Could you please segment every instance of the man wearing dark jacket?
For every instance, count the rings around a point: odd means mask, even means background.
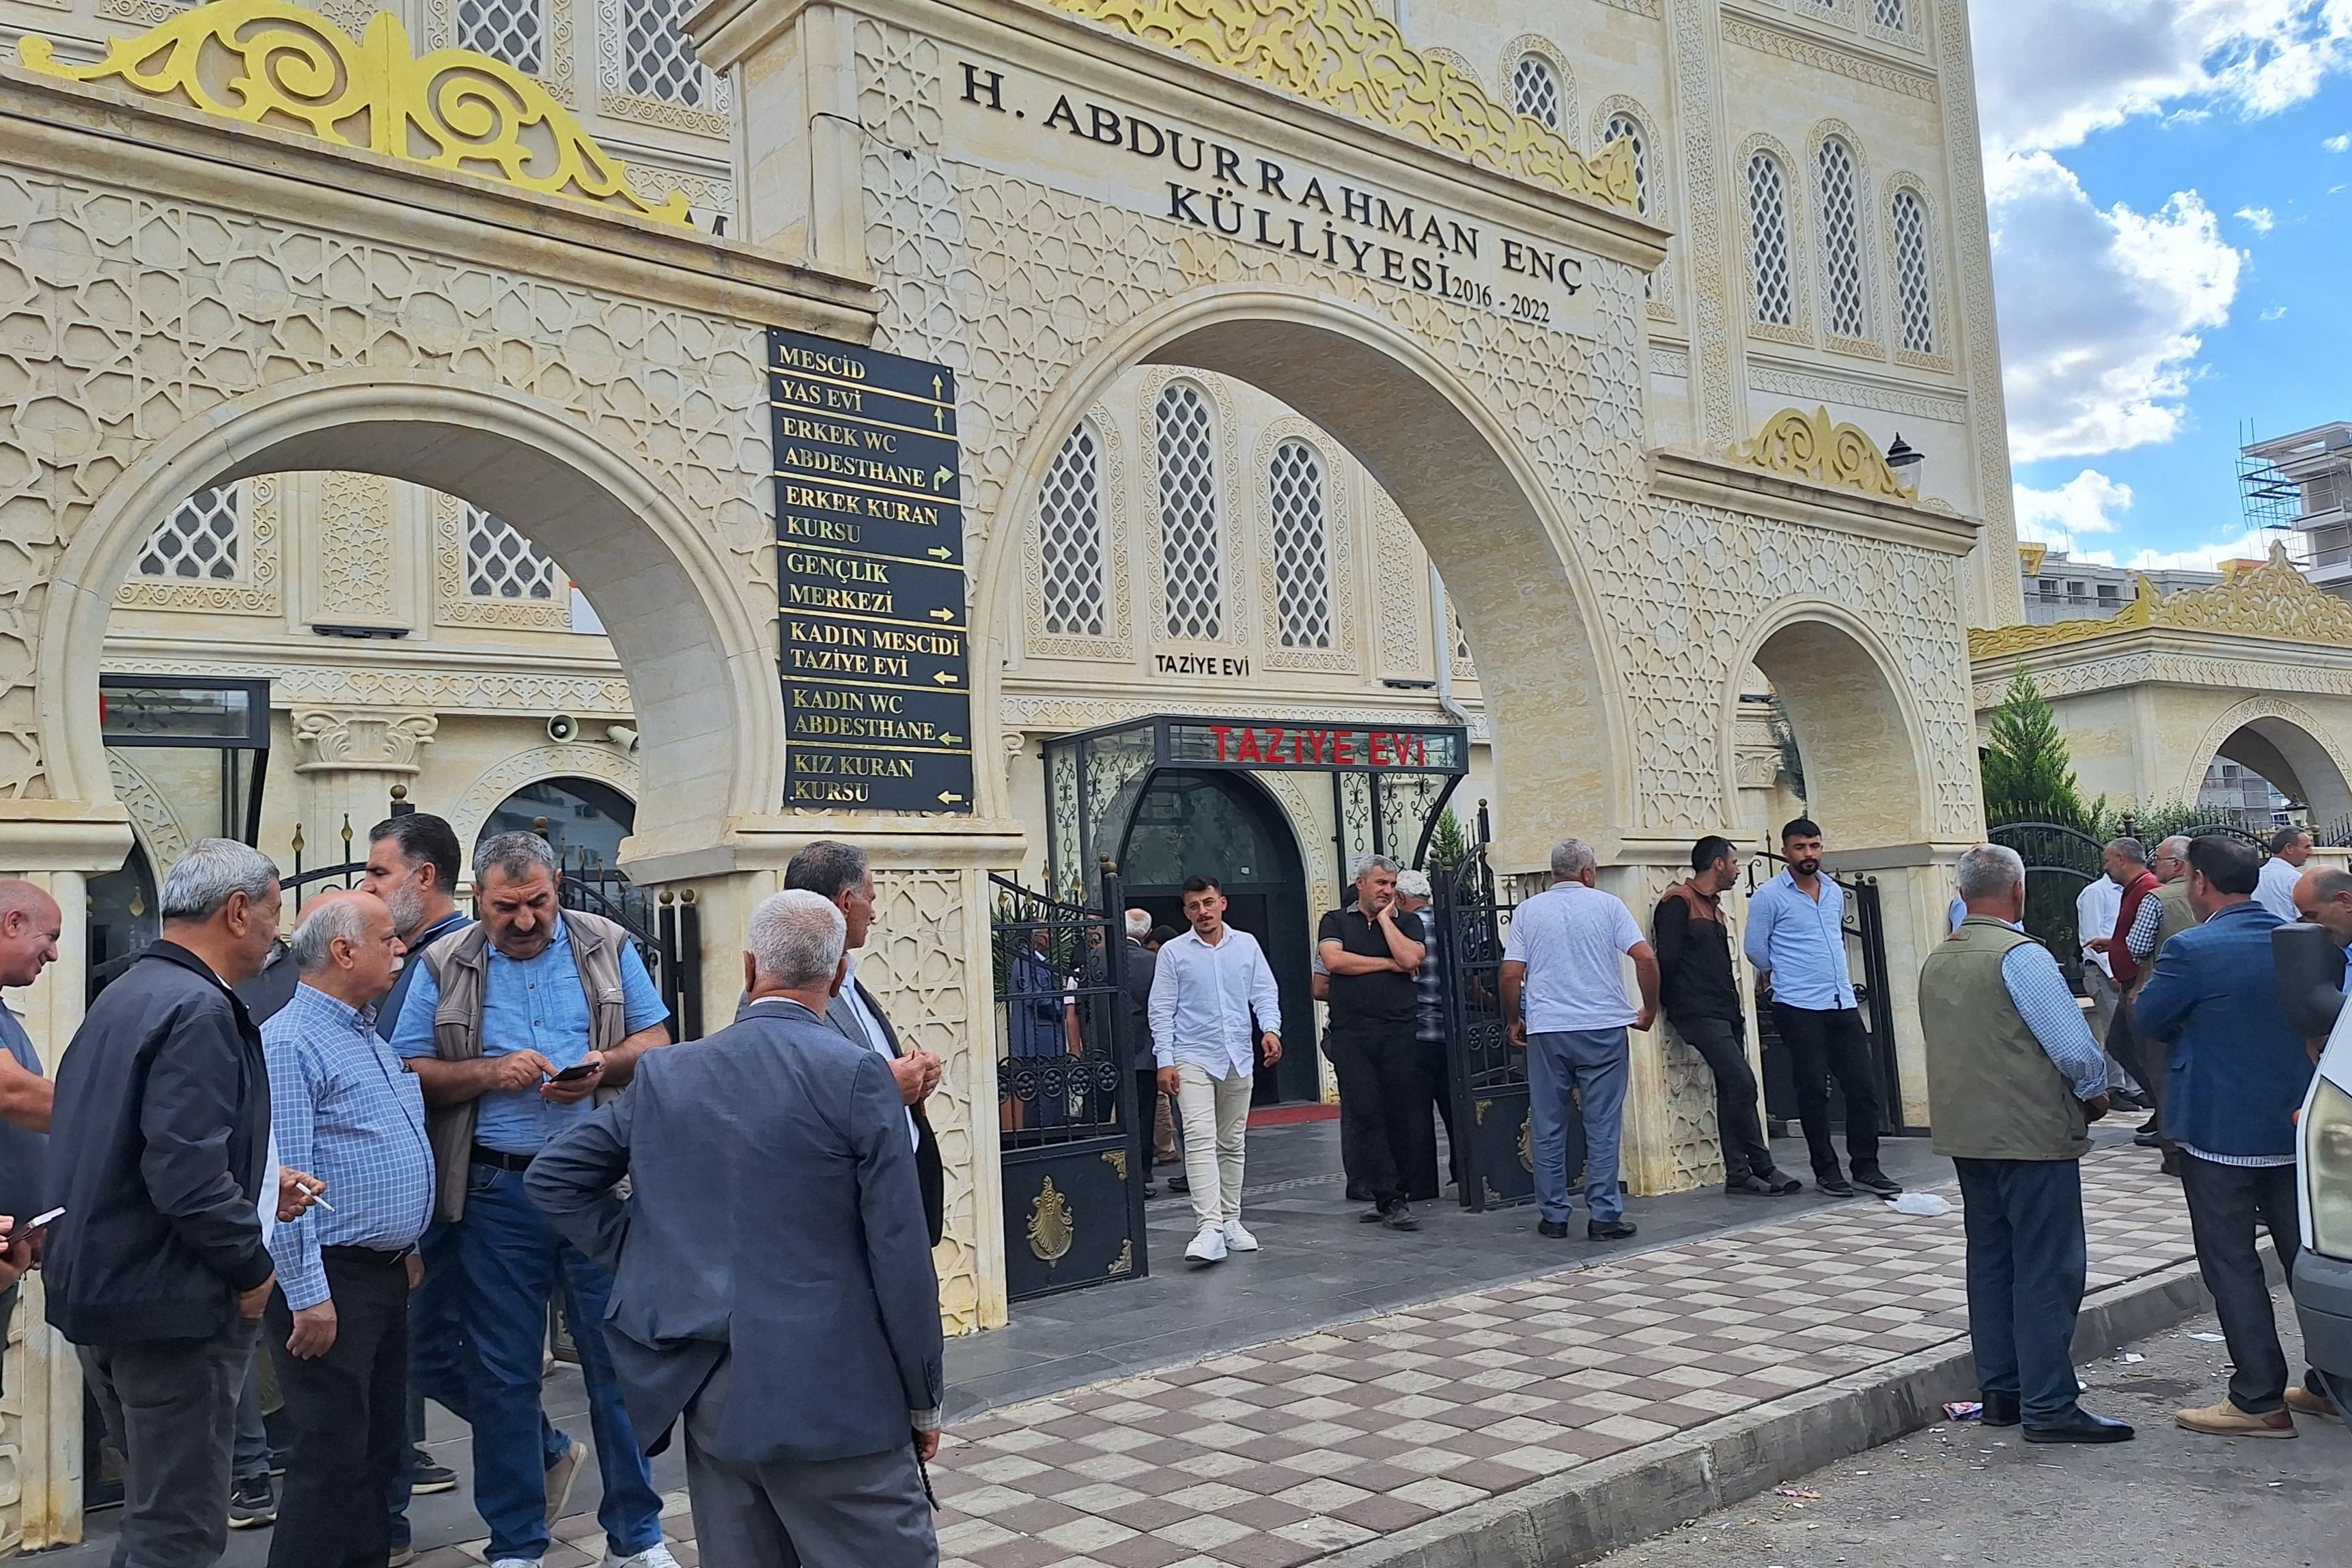
[[[1144,943],[1151,930],[1151,917],[1147,910],[1130,909],[1124,911],[1125,942],[1122,973],[1134,1088],[1133,1110],[1139,1171],[1144,1178],[1146,1197],[1157,1194],[1149,1174],[1153,1167],[1157,1110],[1159,1100],[1157,1065],[1149,1023],[1149,1001],[1156,967],[1156,953]]]
[[[236,1408],[273,1277],[258,1209],[268,1181],[269,1091],[260,1034],[231,988],[257,973],[277,933],[280,897],[276,868],[254,848],[226,839],[194,842],[171,868],[159,900],[163,936],[96,1000],[60,1063],[53,1123],[51,1200],[65,1208],[46,1253],[48,1321],[79,1348],[89,1385],[128,1467],[117,1568],[194,1568],[214,1563],[226,1545]]]
[[[1660,999],[1675,1028],[1706,1062],[1714,1077],[1727,1194],[1789,1195],[1801,1192],[1801,1183],[1778,1173],[1759,1121],[1758,1086],[1744,1047],[1744,1016],[1732,963],[1730,941],[1720,897],[1738,884],[1741,856],[1729,840],[1717,835],[1699,838],[1691,855],[1694,876],[1668,889],[1653,914],[1654,947],[1660,972]]]

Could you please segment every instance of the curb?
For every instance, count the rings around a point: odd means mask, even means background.
[[[1940,1420],[1942,1403],[1972,1395],[1975,1379],[1967,1339],[1962,1338],[1759,1406],[1643,1448],[1593,1462],[1321,1560],[1329,1568],[1573,1568]],[[2194,1262],[2189,1260],[2101,1290],[2084,1300],[2072,1348],[2077,1364],[2192,1316],[2210,1305]]]

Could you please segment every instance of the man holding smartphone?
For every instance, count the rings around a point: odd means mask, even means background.
[[[676,1568],[661,1537],[660,1500],[623,1403],[603,1333],[612,1278],[561,1237],[523,1193],[523,1174],[551,1137],[587,1118],[596,1091],[625,1086],[644,1052],[668,1044],[667,1012],[623,927],[560,904],[561,866],[551,847],[535,834],[517,832],[488,838],[475,851],[478,925],[434,944],[421,957],[391,1044],[414,1065],[423,1088],[438,1172],[437,1216],[455,1226],[454,1259],[463,1277],[462,1324],[478,1368],[473,1410],[476,1506],[489,1531],[489,1568],[538,1568],[550,1545],[541,1397],[547,1303],[559,1289],[590,1398],[609,1568]],[[565,1068],[585,1068],[558,1083]]]

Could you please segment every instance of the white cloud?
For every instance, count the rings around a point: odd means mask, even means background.
[[[2242,257],[2221,237],[2217,218],[2194,191],[2179,193],[2154,213],[2142,215],[2121,204],[2102,210],[2092,202],[2074,174],[2045,152],[2014,156],[1988,171],[2011,452],[2018,462],[2108,452],[2171,438],[2181,424],[2200,331],[2224,324],[2235,295]]]
[[[2243,221],[2258,234],[2266,235],[2274,228],[2276,222],[2275,216],[2270,208],[2257,206],[2243,206],[2236,210],[2234,216]]]
[[[2219,108],[2252,116],[2271,113],[2312,97],[2327,73],[2352,66],[2352,0],[1981,0],[1970,9],[1985,140],[1989,156],[2074,145],[2095,131],[2142,115]]]
[[[2352,148],[2352,133],[2341,133],[2326,139],[2322,144],[2325,149],[2333,153],[2343,153]]]
[[[2083,535],[2114,533],[2135,500],[2130,487],[2087,468],[2056,489],[2038,490],[2019,483],[2012,486],[2013,506],[2020,540],[2045,544],[2080,558],[2112,562],[2107,552],[2084,553],[2078,546]]]
[[[2283,305],[2264,309],[2259,312],[2258,320],[2263,322],[2273,322],[2283,319],[2288,314],[2288,308]]]
[[[2140,550],[2120,564],[2131,569],[2146,571],[2173,569],[2217,571],[2222,562],[2233,559],[2263,560],[2279,536],[2275,531],[2251,528],[2235,538],[2180,551]]]

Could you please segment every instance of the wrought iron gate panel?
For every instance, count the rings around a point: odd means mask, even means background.
[[[1514,905],[1498,888],[1483,844],[1455,868],[1433,873],[1434,930],[1439,942],[1449,1078],[1461,1157],[1460,1202],[1474,1211],[1529,1202],[1535,1194],[1526,1052],[1512,1045],[1501,1002],[1500,974],[1506,932]],[[1569,1120],[1568,1171],[1571,1192],[1580,1186],[1585,1152],[1580,1123],[1573,1115]]]
[[[2015,821],[1990,827],[1988,840],[2016,851],[2025,866],[2027,883],[2026,930],[2052,952],[2077,995],[2087,994],[2083,978],[2082,940],[2112,933],[2080,931],[2076,900],[2084,887],[2105,876],[2102,841],[2069,825],[2046,821]]]
[[[1141,1172],[1137,1165],[1135,1049],[1129,1016],[1122,888],[1116,872],[1103,871],[1099,909],[1070,904],[993,876],[992,961],[1008,1298],[1019,1300],[1148,1273]]]

